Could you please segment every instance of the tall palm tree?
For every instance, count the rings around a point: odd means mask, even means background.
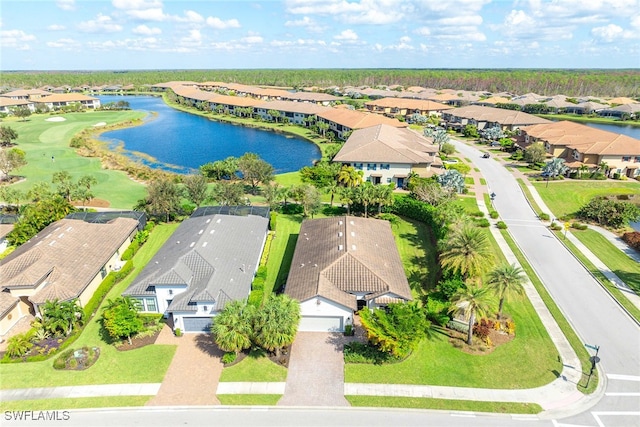
[[[254,316],[254,306],[246,304],[246,302],[237,300],[227,304],[221,312],[216,317],[211,329],[214,341],[221,350],[228,352],[233,352],[237,354],[241,351],[250,347],[253,333],[253,328],[252,324]]]
[[[467,345],[472,345],[472,340],[473,326],[477,317],[481,318],[486,316],[494,310],[495,304],[495,296],[489,288],[482,288],[472,285],[467,287],[459,289],[452,297],[452,306],[447,311],[462,314],[468,321]]]
[[[346,187],[357,187],[362,183],[363,179],[363,171],[357,170],[352,166],[343,165],[338,173],[337,180],[338,182]]]
[[[448,238],[442,241],[440,255],[439,257],[441,266],[446,270],[461,274],[464,280],[481,276],[490,266],[494,259],[489,240],[485,231],[470,224],[464,224],[459,228],[452,230]]]
[[[388,185],[376,185],[375,188],[374,198],[373,202],[378,204],[378,214],[380,215],[382,210],[382,206],[387,206],[393,204],[393,184]]]
[[[330,207],[332,208],[333,206],[334,198],[340,187],[339,186],[337,181],[336,181],[331,180],[328,184],[324,189],[329,195],[330,193]]]
[[[375,197],[375,191],[374,185],[370,182],[365,182],[364,184],[355,188],[355,192],[356,200],[363,205],[364,209],[365,218],[369,217],[368,216],[368,206],[374,201]]]
[[[514,264],[503,264],[496,267],[488,274],[487,288],[492,290],[499,297],[499,303],[497,317],[499,319],[501,318],[504,301],[512,296],[524,294],[524,290],[523,285],[527,278],[521,268]]]
[[[353,203],[355,200],[354,188],[350,187],[341,187],[339,190],[339,194],[341,202],[346,204],[347,206],[347,215],[350,215],[350,208]]]
[[[261,308],[257,312],[254,324],[255,326],[255,333],[254,337],[256,344],[269,351],[275,352],[278,357],[282,348],[292,343],[297,332],[300,319],[300,307],[298,302],[294,300],[286,294],[276,295],[272,294]]]

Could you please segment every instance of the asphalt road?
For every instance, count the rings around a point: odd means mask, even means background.
[[[600,347],[599,353],[601,373],[606,375],[606,396],[587,414],[562,420],[567,425],[630,426],[640,426],[640,329],[599,284],[535,216],[513,175],[494,159],[482,159],[480,151],[461,142],[453,142],[464,157],[471,159],[480,170],[492,192],[496,194],[494,206],[508,226],[509,231],[559,307],[584,343]]]

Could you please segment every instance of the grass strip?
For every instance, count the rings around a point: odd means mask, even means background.
[[[134,407],[143,406],[154,396],[108,396],[80,398],[63,398],[13,401],[3,402],[0,405],[0,410],[5,411],[35,411],[88,408],[125,407]]]
[[[612,284],[600,270],[580,251],[577,248],[570,240],[563,238],[562,232],[554,232],[559,239],[587,269],[637,321],[640,321],[640,310],[624,295],[622,291]],[[621,271],[609,265],[611,261],[608,255],[605,257],[601,257],[604,263],[622,280],[634,289],[638,289],[640,285],[637,281],[640,276],[636,273]],[[588,249],[595,253],[602,255],[601,248],[607,244],[613,247],[616,251],[621,252],[602,237],[605,242],[599,242],[597,246],[587,239],[583,240],[585,231],[590,231],[589,229],[584,231],[577,231],[573,233]],[[634,264],[632,267],[638,268],[638,265],[624,254],[620,254],[628,259],[630,263]],[[591,231],[593,234],[598,232]],[[633,286],[628,283],[632,282]]]
[[[550,312],[556,321],[565,336],[576,353],[582,365],[583,378],[578,385],[577,389],[585,394],[591,394],[596,390],[598,381],[598,371],[595,370],[587,388],[585,388],[589,370],[591,365],[589,352],[584,347],[582,341],[577,335],[570,324],[564,316],[533,269],[516,244],[507,230],[500,230],[505,240],[534,286]]]
[[[256,357],[249,355],[240,362],[232,366],[224,368],[220,377],[220,382],[282,382],[286,381],[287,373],[287,369],[282,366],[276,364],[266,357],[262,356]]]
[[[219,394],[217,397],[222,405],[230,405],[253,406],[275,406],[282,396],[277,394],[272,395],[270,394]]]
[[[542,408],[538,404],[530,403],[502,402],[491,402],[460,400],[406,397],[370,396],[360,396],[348,395],[344,397],[355,407],[378,407],[401,408],[448,410],[518,414],[536,414],[542,412]]]

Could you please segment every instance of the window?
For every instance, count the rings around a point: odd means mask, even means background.
[[[169,295],[173,295],[173,290],[171,289],[169,289],[168,293]]]
[[[208,311],[208,306],[204,305],[206,306],[203,306],[203,310],[206,312]]]
[[[623,156],[622,159],[622,161],[627,162],[628,162],[632,159],[631,158],[630,156]]]
[[[377,164],[373,164],[369,163],[367,165],[367,170],[377,170]]]
[[[640,156],[635,156],[634,158],[634,162],[636,163],[640,162]]]
[[[155,298],[144,298],[146,309],[145,311],[148,311],[153,312],[157,311],[156,302]]]
[[[100,271],[101,277],[103,280],[107,275],[107,271],[105,266],[103,266]]]
[[[383,170],[389,170],[390,168],[390,164],[380,164],[380,169]]]
[[[363,168],[363,163],[354,163],[354,168],[357,170],[362,170]]]

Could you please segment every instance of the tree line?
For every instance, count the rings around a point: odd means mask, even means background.
[[[142,71],[96,71],[92,72],[66,71],[2,72],[3,87],[8,88],[54,86],[73,86],[124,85],[133,84],[139,90],[145,90],[150,85],[168,81],[221,81],[261,86],[272,86],[298,88],[314,86],[324,88],[335,86],[363,86],[378,87],[396,85],[405,87],[418,86],[440,89],[452,88],[462,90],[496,92],[506,91],[518,94],[533,92],[543,95],[591,96],[614,97],[621,96],[640,97],[640,71],[636,69],[434,69],[258,69],[228,70],[164,70]]]

